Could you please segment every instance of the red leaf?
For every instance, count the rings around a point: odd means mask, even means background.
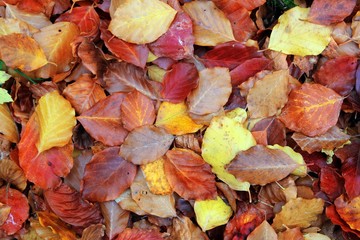
[[[351,144],[348,144],[341,148],[336,150],[335,155],[337,157],[344,163],[347,159],[353,157],[353,158],[357,158],[359,156],[360,142],[360,141],[356,140],[356,139],[351,141]]]
[[[48,190],[44,192],[45,199],[54,213],[63,221],[74,226],[87,227],[93,224],[99,223],[102,219],[100,209],[98,205],[90,203],[82,199],[80,193],[63,183],[60,187],[54,190]]]
[[[263,54],[259,52],[256,47],[248,47],[241,43],[237,42],[228,42],[226,43],[220,44],[215,47],[211,50],[206,53],[202,58],[206,67],[210,68],[218,66],[225,67],[229,68],[231,70],[235,68],[247,60],[253,58],[259,58],[263,56]]]
[[[17,0],[17,2],[16,6],[21,10],[31,13],[43,13],[47,15],[48,16],[50,16],[53,10],[53,8],[55,4],[55,0]]]
[[[262,5],[267,1],[265,0],[244,0],[240,1],[236,0],[214,0],[214,3],[218,6],[222,6],[222,10],[226,12],[228,12],[234,9],[236,9],[240,7],[244,7],[246,9],[250,11]]]
[[[344,177],[345,181],[345,189],[347,194],[350,199],[350,200],[360,195],[360,161],[359,157],[350,157],[343,163],[342,168],[342,176]]]
[[[170,102],[175,103],[179,103],[185,100],[188,94],[196,87],[198,83],[198,79],[199,75],[197,70],[193,64],[189,63],[180,63],[173,64],[172,70],[167,73],[164,77],[163,86],[161,93],[164,99]]]
[[[173,149],[166,153],[167,160],[164,162],[164,166],[166,175],[171,187],[182,197],[187,200],[199,200],[214,199],[217,195],[215,183],[215,175],[212,173],[210,165],[205,162],[202,158],[191,150],[183,149]],[[196,182],[196,188],[193,187]]]
[[[150,49],[156,56],[161,57],[167,57],[171,58],[175,60],[180,60],[184,58],[188,58],[193,55],[193,47],[195,40],[193,33],[192,21],[190,17],[184,12],[179,12],[176,16],[167,32],[164,34],[154,42],[149,45]]]
[[[339,0],[335,1],[323,0],[315,0],[311,6],[309,15],[308,20],[315,23],[323,25],[329,25],[333,23],[341,22],[348,16],[352,13],[357,1],[355,0]]]
[[[116,239],[117,240],[163,240],[163,239],[160,233],[159,233],[154,230],[145,230],[134,228],[133,229],[127,228],[121,233],[120,233]]]
[[[258,145],[259,144],[267,146],[265,145],[273,145],[278,144],[282,146],[286,146],[286,131],[285,127],[278,119],[274,118],[266,118],[261,120],[255,124],[251,131]]]
[[[21,229],[22,225],[27,219],[29,216],[29,207],[27,197],[17,190],[5,187],[0,188],[0,202],[6,205],[11,207],[10,212],[5,222],[0,226],[0,230],[4,230],[7,235],[12,235]]]
[[[148,58],[149,50],[146,45],[140,44],[134,44],[126,42],[114,36],[108,29],[109,23],[103,20],[100,24],[101,35],[100,36],[103,41],[104,41],[105,45],[109,50],[111,52],[117,57],[124,61],[135,65],[139,67],[144,68],[145,67],[147,58]]]
[[[331,205],[327,207],[325,211],[326,215],[331,221],[333,224],[338,225],[339,225],[344,232],[353,233],[357,235],[360,239],[360,232],[357,231],[350,228],[348,224],[342,219],[341,218],[339,214],[338,214],[334,205]]]
[[[239,204],[239,208],[235,216],[227,223],[226,228],[224,234],[224,240],[245,240],[248,235],[260,224],[261,224],[264,219],[262,213],[253,205],[242,202]]]
[[[350,56],[341,56],[327,61],[326,61],[314,75],[314,78],[316,82],[328,87],[332,89],[341,95],[345,96],[350,93],[350,91],[354,88],[356,75],[355,77],[357,65],[357,58]]]
[[[55,147],[38,154],[36,144],[39,138],[39,127],[37,118],[35,114],[33,114],[26,126],[19,144],[18,143],[19,153],[19,163],[25,174],[28,180],[34,183],[44,189],[54,188],[60,185],[61,181],[60,177],[66,176],[70,171],[73,165],[73,157],[72,159],[73,146],[69,144],[62,147]]]
[[[155,109],[154,104],[151,99],[146,96],[135,90],[127,95],[121,105],[122,122],[126,130],[131,131],[135,128],[145,125],[150,125],[154,123],[155,117]]]
[[[327,194],[327,197],[332,201],[333,201],[343,193],[343,190],[344,180],[338,172],[334,168],[326,166],[327,167],[321,168],[320,177],[320,190]]]
[[[246,60],[230,72],[232,85],[235,86],[239,85],[247,80],[251,77],[255,76],[255,74],[263,70],[271,70],[272,68],[272,61],[264,57],[259,57],[261,58],[254,58]]]
[[[113,200],[119,196],[128,188],[129,188],[135,177],[137,170],[136,166],[126,161],[119,156],[119,152],[120,148],[116,147],[108,148],[95,154],[90,162],[86,165],[81,186],[81,193],[84,198],[94,202],[103,202]]]
[[[124,140],[128,133],[122,126],[121,118],[121,114],[120,107],[126,94],[119,93],[111,95],[95,104],[93,107],[83,113],[77,118],[83,126],[88,133],[95,139],[105,144],[110,146],[114,146],[122,144]]]
[[[62,14],[56,21],[57,22],[61,21],[65,21],[74,23],[79,27],[81,35],[87,37],[95,38],[97,35],[99,31],[100,24],[100,20],[99,16],[92,5],[88,6],[84,6],[78,7],[73,8],[67,12]]]

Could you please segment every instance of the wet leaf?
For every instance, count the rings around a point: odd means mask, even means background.
[[[119,147],[111,147],[113,148],[108,148],[95,154],[90,162],[86,165],[81,186],[81,192],[83,197],[88,200],[94,202],[103,202],[113,200],[125,191],[131,184],[135,177],[137,169],[135,165],[126,161],[119,156]],[[100,183],[101,187],[98,187]]]
[[[132,164],[140,165],[155,161],[164,155],[169,148],[175,138],[164,130],[164,129],[148,125],[144,125],[146,126],[139,127],[130,132],[125,141],[122,145],[119,153],[121,157],[128,161],[134,163]]]
[[[105,202],[100,204],[102,214],[104,217],[106,229],[106,235],[110,238],[108,239],[113,239],[113,238],[124,230],[127,226],[128,220],[129,220],[130,212],[124,210],[114,201],[108,201],[110,202]]]
[[[225,224],[227,223],[232,214],[231,207],[226,204],[218,195],[216,200],[211,200],[195,201],[194,208],[195,213],[197,222],[204,232],[206,231]]]
[[[302,19],[307,19],[310,9],[306,8],[295,7],[283,13],[278,20],[278,24],[273,29],[270,38],[269,49],[288,54],[303,56],[310,55],[319,55],[326,47],[330,41],[331,30],[329,27],[318,25],[304,20]]]
[[[174,149],[166,152],[166,158],[164,165],[166,176],[172,188],[177,193],[183,198],[187,200],[201,200],[214,199],[217,195],[215,183],[215,175],[211,171],[211,167],[198,155],[191,150],[183,149]],[[196,189],[193,188],[194,183],[196,183]]]
[[[176,14],[175,10],[165,3],[158,0],[136,1],[138,0],[128,0],[118,6],[114,13],[108,29],[116,36],[128,42],[139,44],[149,43],[154,41],[167,31]]]
[[[159,108],[155,125],[161,127],[165,129],[170,133],[176,135],[180,135],[197,132],[204,125],[197,124],[189,117],[187,106],[183,103],[174,104],[167,102],[162,102]]]
[[[275,231],[267,221],[263,221],[260,225],[255,228],[248,236],[247,239],[250,240],[276,240],[278,239],[277,235]]]
[[[218,9],[214,3],[210,1],[192,1],[194,2],[184,3],[183,9],[192,19],[194,24],[194,28],[195,44],[202,46],[216,46],[217,44],[235,40],[232,30],[230,22],[222,11]]]
[[[13,161],[5,158],[5,159],[0,160],[0,178],[6,181],[6,182],[15,186],[20,190],[22,191],[26,188],[27,184],[27,180],[21,168]]]
[[[124,98],[125,98],[125,94],[120,93],[116,93],[105,98],[97,103],[91,108],[84,112],[79,116],[77,118],[82,125],[89,134],[95,139],[105,144],[110,146],[114,146],[122,144],[124,140],[128,133],[126,129],[122,125],[120,108]]]
[[[164,195],[171,194],[173,191],[167,179],[167,178],[164,167],[164,162],[165,162],[164,158],[161,158],[141,166],[141,169],[146,180],[148,186],[150,190],[153,194],[162,195]]]
[[[323,134],[336,124],[339,116],[342,100],[341,96],[332,90],[319,84],[314,84],[304,83],[299,89],[295,89],[290,92],[289,99],[287,103],[283,109],[279,119],[284,123],[286,127],[294,131],[299,132],[311,137]]]
[[[1,123],[0,127],[0,134],[10,141],[16,143],[19,141],[19,135],[18,130],[15,123],[13,118],[7,105],[5,104],[0,104],[0,117],[2,125]]]
[[[340,216],[350,227],[352,229],[359,231],[360,227],[359,213],[360,215],[359,209],[360,197],[358,196],[354,198],[351,200],[346,200],[344,195],[339,196],[334,202],[336,209],[337,212]]]

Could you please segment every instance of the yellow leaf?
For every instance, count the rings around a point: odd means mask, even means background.
[[[8,141],[15,143],[17,143],[19,139],[18,132],[16,125],[13,118],[12,117],[9,109],[6,104],[0,104],[0,123],[1,121],[0,128],[0,134],[4,136]]]
[[[161,158],[157,160],[154,160],[156,161],[141,166],[144,175],[150,190],[153,194],[163,195],[167,195],[172,193],[173,192],[171,187],[166,177],[164,167],[164,160],[165,159]]]
[[[304,240],[331,240],[328,236],[318,233],[305,233],[304,235],[303,233]]]
[[[291,200],[285,204],[282,208],[281,212],[277,213],[273,221],[272,227],[277,231],[280,231],[286,229],[285,226],[288,228],[293,228],[297,227],[304,228],[311,226],[311,224],[317,220],[319,214],[323,213],[324,201],[319,198],[309,199],[297,198]]]
[[[35,70],[43,66],[48,62],[44,53],[44,52],[39,45],[33,38],[18,33],[14,33],[4,36],[0,36],[0,50],[1,58],[5,63],[8,66],[12,68],[18,68],[23,71],[27,71],[27,72]]]
[[[160,106],[157,117],[155,125],[161,127],[165,129],[170,133],[176,135],[180,135],[197,132],[203,125],[196,124],[189,116],[187,107],[185,103],[174,104],[167,102],[163,102]]]
[[[154,41],[167,31],[177,12],[164,2],[157,0],[127,0],[120,4],[119,4],[109,25],[109,29],[115,36],[132,43],[141,44],[149,43]]]
[[[284,147],[277,144],[276,144],[272,146],[268,145],[267,147],[271,149],[276,149],[281,150],[291,157],[291,159],[295,162],[299,164],[299,167],[298,167],[291,173],[298,176],[303,177],[307,175],[307,167],[305,162],[301,154],[296,152],[291,148],[287,146],[284,146]]]
[[[44,51],[49,63],[37,71],[37,76],[39,77],[46,78],[51,77],[56,74],[65,72],[70,70],[72,63],[74,59],[72,52],[72,48],[71,44],[74,39],[80,34],[79,28],[73,23],[69,22],[59,22],[52,25],[42,28],[40,32],[34,34],[34,38],[40,45]]]
[[[36,146],[39,152],[40,153],[53,147],[60,147],[66,145],[70,140],[72,136],[72,128],[76,125],[75,110],[71,106],[71,104],[56,91],[47,94],[40,98],[39,103],[35,110],[39,121],[40,129],[40,137],[39,141]]]
[[[0,104],[11,102],[13,102],[13,100],[11,96],[6,89],[0,88]]]
[[[38,31],[38,30],[25,22],[22,21],[18,19],[14,19],[10,18],[8,19],[0,18],[0,35],[6,35],[14,33],[21,33],[30,36],[36,32]]]
[[[194,208],[195,213],[197,222],[204,232],[208,230],[212,229],[218,226],[223,225],[227,223],[232,214],[232,210],[230,206],[228,206],[218,195],[216,200],[195,201]]]
[[[230,163],[237,153],[248,149],[256,144],[255,140],[250,132],[238,120],[243,113],[236,109],[232,111],[238,111],[239,115],[238,117],[234,116],[230,113],[226,116],[222,116],[214,117],[204,135],[202,147],[202,156],[204,160],[212,166],[212,170],[217,176],[220,179],[226,183],[232,188],[236,190],[248,191],[250,184],[246,182],[240,182],[231,174],[225,170],[224,166]]]
[[[149,78],[154,81],[158,82],[162,82],[165,74],[166,74],[166,70],[163,69],[155,65],[152,65],[147,67]]]
[[[310,55],[318,55],[324,50],[331,40],[331,27],[316,24],[306,21],[309,13],[309,8],[294,7],[283,14],[278,20],[278,24],[274,27],[270,37],[269,49],[288,54],[303,56]]]
[[[222,11],[218,9],[212,1],[192,1],[192,2],[184,4],[183,9],[192,19],[194,23],[194,28],[195,44],[202,46],[215,46],[221,43],[230,41],[235,40],[232,30],[231,23]]]

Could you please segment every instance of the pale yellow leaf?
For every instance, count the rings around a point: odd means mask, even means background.
[[[204,232],[227,223],[232,214],[232,208],[226,204],[218,195],[216,200],[195,201],[194,208],[195,213],[197,222]]]
[[[235,40],[232,30],[231,24],[229,20],[221,10],[217,8],[215,4],[211,1],[192,1],[184,4],[183,8],[186,13],[192,18],[194,24],[194,28],[195,44],[202,46],[215,46],[222,43]]]
[[[212,170],[217,176],[220,179],[226,183],[232,188],[236,190],[248,191],[250,184],[246,182],[240,182],[231,174],[225,170],[224,166],[230,163],[233,158],[240,152],[248,149],[256,144],[255,140],[250,132],[239,122],[238,117],[230,115],[232,117],[222,116],[214,117],[204,135],[202,147],[202,156],[204,160],[212,166]],[[242,113],[239,111],[239,118]],[[237,111],[236,109],[232,111]]]
[[[270,38],[269,49],[288,54],[303,56],[310,55],[318,55],[324,50],[331,40],[331,27],[316,24],[306,21],[309,13],[309,8],[294,7],[279,17],[277,25],[273,28]]]
[[[305,233],[307,234],[303,234],[304,240],[331,240],[328,236],[318,233]]]
[[[161,127],[165,129],[170,133],[176,135],[180,135],[197,132],[203,125],[196,124],[193,120],[189,117],[187,107],[185,103],[181,103],[175,104],[167,102],[163,102],[160,106],[157,117],[155,125]]]
[[[117,37],[131,43],[142,44],[149,43],[154,41],[167,31],[177,12],[164,2],[157,0],[127,0],[118,5],[109,26],[109,30]]]
[[[30,36],[34,33],[38,31],[39,30],[24,22],[18,19],[14,19],[10,18],[8,19],[0,18],[0,35],[6,35],[14,33],[21,33]]]
[[[7,105],[5,104],[0,104],[0,123],[1,121],[0,128],[0,134],[1,134],[9,141],[15,143],[17,143],[19,139],[18,129],[17,128],[13,118],[12,117],[9,109]],[[0,96],[0,100],[1,102],[1,98]],[[1,96],[1,92],[0,94]]]
[[[271,226],[265,219],[259,226],[258,226],[248,235],[247,240],[276,240],[278,239],[277,235],[275,231]]]
[[[155,161],[141,166],[142,171],[144,175],[148,186],[150,190],[153,194],[164,195],[170,194],[173,192],[171,187],[166,177],[164,167],[164,160],[165,159],[161,158],[157,160],[155,160]]]
[[[158,82],[162,82],[165,74],[166,74],[166,70],[165,70],[161,68],[156,65],[152,65],[147,67],[149,78],[154,81]]]
[[[35,110],[39,121],[40,129],[40,137],[39,141],[36,145],[39,152],[40,153],[53,147],[60,147],[68,144],[71,139],[72,135],[72,130],[76,124],[75,111],[72,107],[71,104],[56,91],[54,91],[47,94],[40,98],[39,103]]]
[[[0,104],[8,103],[9,102],[13,102],[13,100],[11,96],[7,91],[6,89],[0,88]]]
[[[34,33],[34,38],[39,44],[44,51],[49,63],[41,68],[36,73],[38,77],[46,78],[51,77],[56,74],[65,72],[71,70],[71,62],[74,60],[71,43],[80,33],[79,29],[74,23],[68,22],[57,22],[57,23],[41,29],[41,31],[35,34]]]

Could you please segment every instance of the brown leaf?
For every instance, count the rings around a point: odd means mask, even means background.
[[[288,89],[289,80],[290,74],[289,76],[288,70],[280,70],[267,75],[262,79],[258,81],[254,84],[254,87],[250,89],[247,96],[248,108],[249,114],[251,118],[260,118],[269,117],[275,115],[286,103],[288,98],[289,88]]]
[[[340,147],[344,144],[349,140],[350,140],[350,136],[346,134],[342,131],[336,126],[335,126],[331,128],[327,131],[327,132],[321,135],[313,137],[309,137],[300,133],[293,133],[292,137],[300,147],[302,150],[307,152],[311,154],[311,153],[323,150],[333,150],[336,148]]]
[[[110,146],[114,146],[122,144],[124,140],[128,133],[122,126],[120,106],[123,101],[125,94],[119,93],[111,95],[95,104],[93,107],[84,112],[79,116],[77,118],[82,125],[89,134],[95,139],[105,144]]]
[[[360,196],[358,196],[349,201],[345,199],[344,195],[339,196],[334,202],[336,209],[337,212],[344,221],[349,225],[351,229],[359,231],[360,229],[360,213],[359,209],[360,200]]]
[[[104,75],[105,88],[108,92],[112,93],[117,92],[130,92],[135,89],[145,95],[153,99],[157,99],[159,94],[156,88],[146,79],[145,72],[143,69],[134,66],[134,65],[122,62],[115,62],[110,64],[107,71]]]
[[[267,221],[265,220],[258,226],[248,235],[247,240],[276,240],[278,239],[277,235],[275,231]]]
[[[251,132],[255,139],[257,143],[265,146],[268,145],[273,145],[278,144],[282,146],[286,146],[286,129],[284,125],[281,121],[276,118],[265,118],[256,123],[252,129],[251,128]]]
[[[30,234],[33,232],[38,236],[43,239],[60,240],[61,240],[61,238],[59,234],[53,232],[50,227],[45,227],[41,225],[38,219],[30,218],[30,229],[29,227]]]
[[[139,165],[145,164],[156,160],[163,156],[169,148],[175,138],[172,135],[167,133],[164,129],[149,125],[145,125],[137,128],[130,132],[122,145],[119,153],[121,157],[130,162],[134,164]]]
[[[0,226],[4,224],[8,218],[8,217],[10,213],[11,207],[8,205],[0,203]]]
[[[102,240],[105,234],[104,233],[105,226],[102,224],[96,224],[92,225],[83,230],[81,240],[90,240],[88,239],[97,240]]]
[[[252,184],[266,185],[265,184],[280,180],[288,175],[295,169],[298,167],[297,163],[290,158],[287,154],[280,150],[270,149],[261,145],[257,145],[245,151],[241,151],[232,161],[231,163],[227,165],[226,170],[230,173],[234,175],[239,181],[246,181]]]
[[[283,109],[279,119],[284,123],[286,127],[293,131],[300,132],[308,136],[314,136],[323,134],[337,123],[341,107],[343,101],[342,97],[332,90],[319,84],[304,83],[301,88],[292,90],[289,96],[289,100]]]
[[[273,205],[277,203],[284,202],[288,202],[288,201],[297,197],[297,188],[295,184],[294,179],[289,176],[289,177],[286,178],[278,182],[273,182],[266,185],[262,187],[258,195],[258,199],[263,203],[270,205]]]
[[[5,104],[0,104],[0,117],[1,121],[0,130],[0,135],[5,137],[8,140],[12,142],[17,143],[19,139],[19,134],[14,120],[7,105]]]
[[[119,156],[119,147],[111,147],[95,154],[90,162],[86,165],[81,186],[81,193],[84,198],[94,202],[103,202],[113,200],[126,190],[131,184],[135,177],[137,169],[135,165],[126,161]]]
[[[190,93],[187,99],[188,102],[189,112],[195,114],[199,115],[203,115],[216,112],[220,110],[226,103],[231,93],[231,89],[232,89],[230,76],[228,68],[216,67],[214,68],[205,69],[199,72],[199,83],[197,88]]]
[[[299,227],[303,229],[308,227],[317,220],[319,214],[323,213],[324,201],[321,199],[317,198],[309,200],[307,199],[298,198],[291,200],[284,205],[280,213],[276,214],[272,224],[273,228],[277,231],[284,230],[286,225],[289,228]]]
[[[171,187],[182,197],[187,200],[201,200],[214,199],[217,195],[215,183],[215,175],[212,173],[210,165],[205,162],[202,158],[191,150],[183,149],[174,149],[167,152],[166,155],[167,159],[164,164],[166,176],[169,182]],[[194,190],[194,184],[196,184],[196,188]]]
[[[15,162],[9,159],[4,159],[0,160],[0,179],[6,180],[5,181],[9,184],[11,184],[15,186],[20,190],[22,191],[26,188],[27,184],[27,180],[23,171]]]
[[[129,220],[130,212],[124,210],[114,201],[110,201],[108,202],[104,202],[100,204],[102,214],[104,217],[105,224],[106,228],[106,235],[110,238],[108,239],[112,239],[126,228]]]
[[[153,103],[151,99],[146,96],[135,90],[127,95],[121,105],[122,121],[125,129],[131,131],[136,128],[145,125],[150,125],[154,123],[155,117],[155,108]]]
[[[303,235],[299,227],[295,227],[297,228],[287,229],[284,231],[279,233],[278,236],[278,240],[290,240],[288,239],[295,240],[304,240]]]
[[[170,240],[188,240],[192,239],[201,240],[207,240],[209,239],[205,233],[201,231],[201,229],[194,224],[191,220],[191,219],[185,216],[182,216],[177,218],[173,218],[173,221],[172,226],[170,232]]]
[[[127,228],[115,239],[118,240],[159,240],[163,240],[162,236],[157,231],[153,230],[145,230],[134,228],[133,229]]]
[[[69,85],[64,89],[63,94],[70,102],[75,109],[78,114],[82,114],[85,111],[89,109],[98,102],[106,97],[104,90],[97,84],[95,79],[94,79],[89,75],[85,74],[80,76],[75,82]]]
[[[175,139],[175,143],[177,147],[193,150],[195,152],[199,154],[201,153],[201,149],[199,141],[199,137],[198,139],[194,134],[184,134],[186,135],[181,135],[176,137]]]

